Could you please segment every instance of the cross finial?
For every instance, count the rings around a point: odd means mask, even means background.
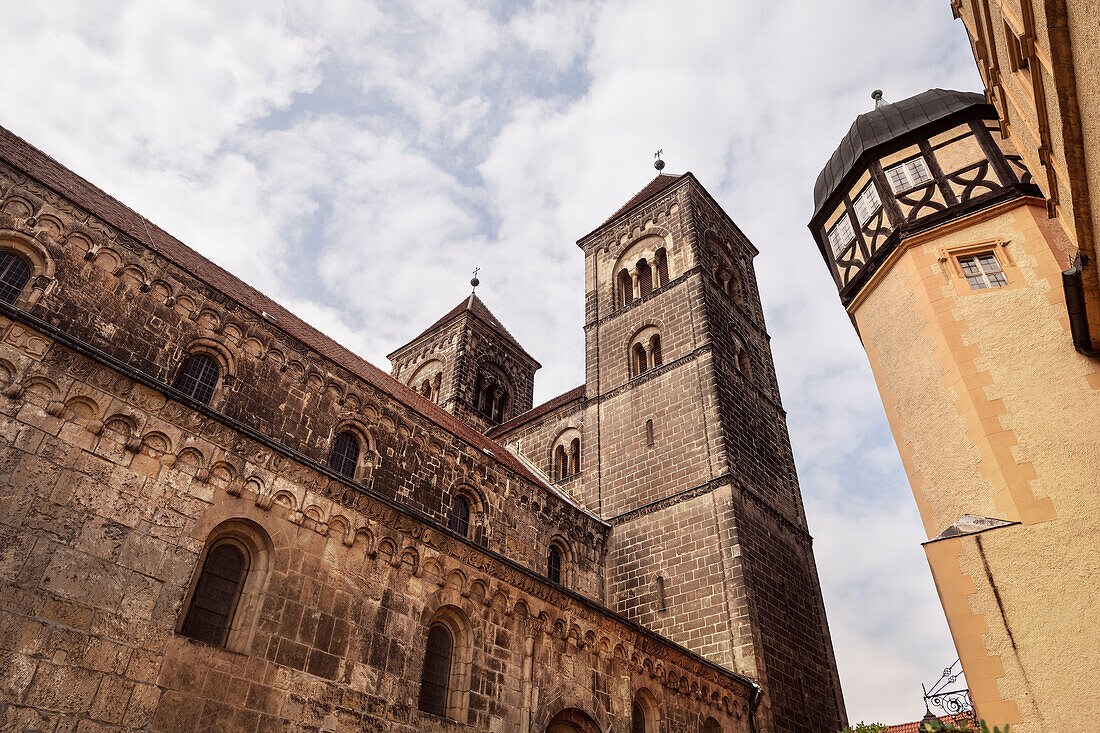
[[[480,282],[477,276],[480,270],[480,267],[475,267],[473,271],[473,275],[470,282],[471,286],[476,290],[476,288],[480,283]]]
[[[663,149],[658,149],[654,155],[655,160],[654,163],[654,167],[659,171],[663,170],[665,164],[661,157],[663,153]]]

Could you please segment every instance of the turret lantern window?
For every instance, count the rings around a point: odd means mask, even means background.
[[[926,163],[922,157],[918,156],[884,171],[894,192],[898,193],[906,191],[932,180],[932,177]]]
[[[846,212],[828,233],[828,236],[834,256],[837,256],[846,249],[855,237],[854,230]]]
[[[869,182],[856,198],[854,202],[857,217],[861,225],[866,223],[882,206],[877,190],[873,182]]]
[[[487,373],[482,373],[478,381],[478,391],[475,405],[478,411],[495,423],[503,423],[507,418],[507,412],[509,404],[509,391],[499,378]]]

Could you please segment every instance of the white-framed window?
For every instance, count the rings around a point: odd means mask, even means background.
[[[961,257],[958,260],[964,274],[973,290],[1003,287],[1007,284],[1007,280],[1001,267],[994,253],[991,252]]]
[[[838,256],[855,239],[855,234],[849,216],[843,215],[829,232],[828,237],[834,256]]]
[[[862,226],[883,206],[873,182],[869,182],[859,194],[854,201],[854,205],[858,220]]]
[[[933,179],[923,158],[919,156],[893,167],[885,171],[888,180],[895,193],[906,191]]]

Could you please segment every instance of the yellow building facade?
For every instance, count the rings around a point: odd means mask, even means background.
[[[1049,213],[1043,189],[1010,137],[1004,135],[999,112],[979,94],[932,90],[860,116],[817,180],[811,229],[865,349],[929,539],[924,546],[978,715],[995,725],[1011,723],[1014,732],[1093,730],[1100,724],[1100,628],[1096,623],[1100,589],[1095,501],[1100,481],[1100,379],[1096,359],[1075,350],[1062,275],[1078,257],[1078,244]]]
[[[965,26],[986,91],[987,100],[995,107],[1003,136],[1012,142],[1043,192],[1050,216],[1056,219],[1078,250],[1070,264],[1080,271],[1081,298],[1089,328],[1076,324],[1074,332],[1076,347],[1096,354],[1100,349],[1100,271],[1096,240],[1100,232],[1100,125],[1100,5],[1094,0],[951,0],[953,13]]]

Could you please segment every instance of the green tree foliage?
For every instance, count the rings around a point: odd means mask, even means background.
[[[860,722],[853,726],[846,727],[838,733],[885,733],[886,729],[885,725],[878,723],[868,723]]]

